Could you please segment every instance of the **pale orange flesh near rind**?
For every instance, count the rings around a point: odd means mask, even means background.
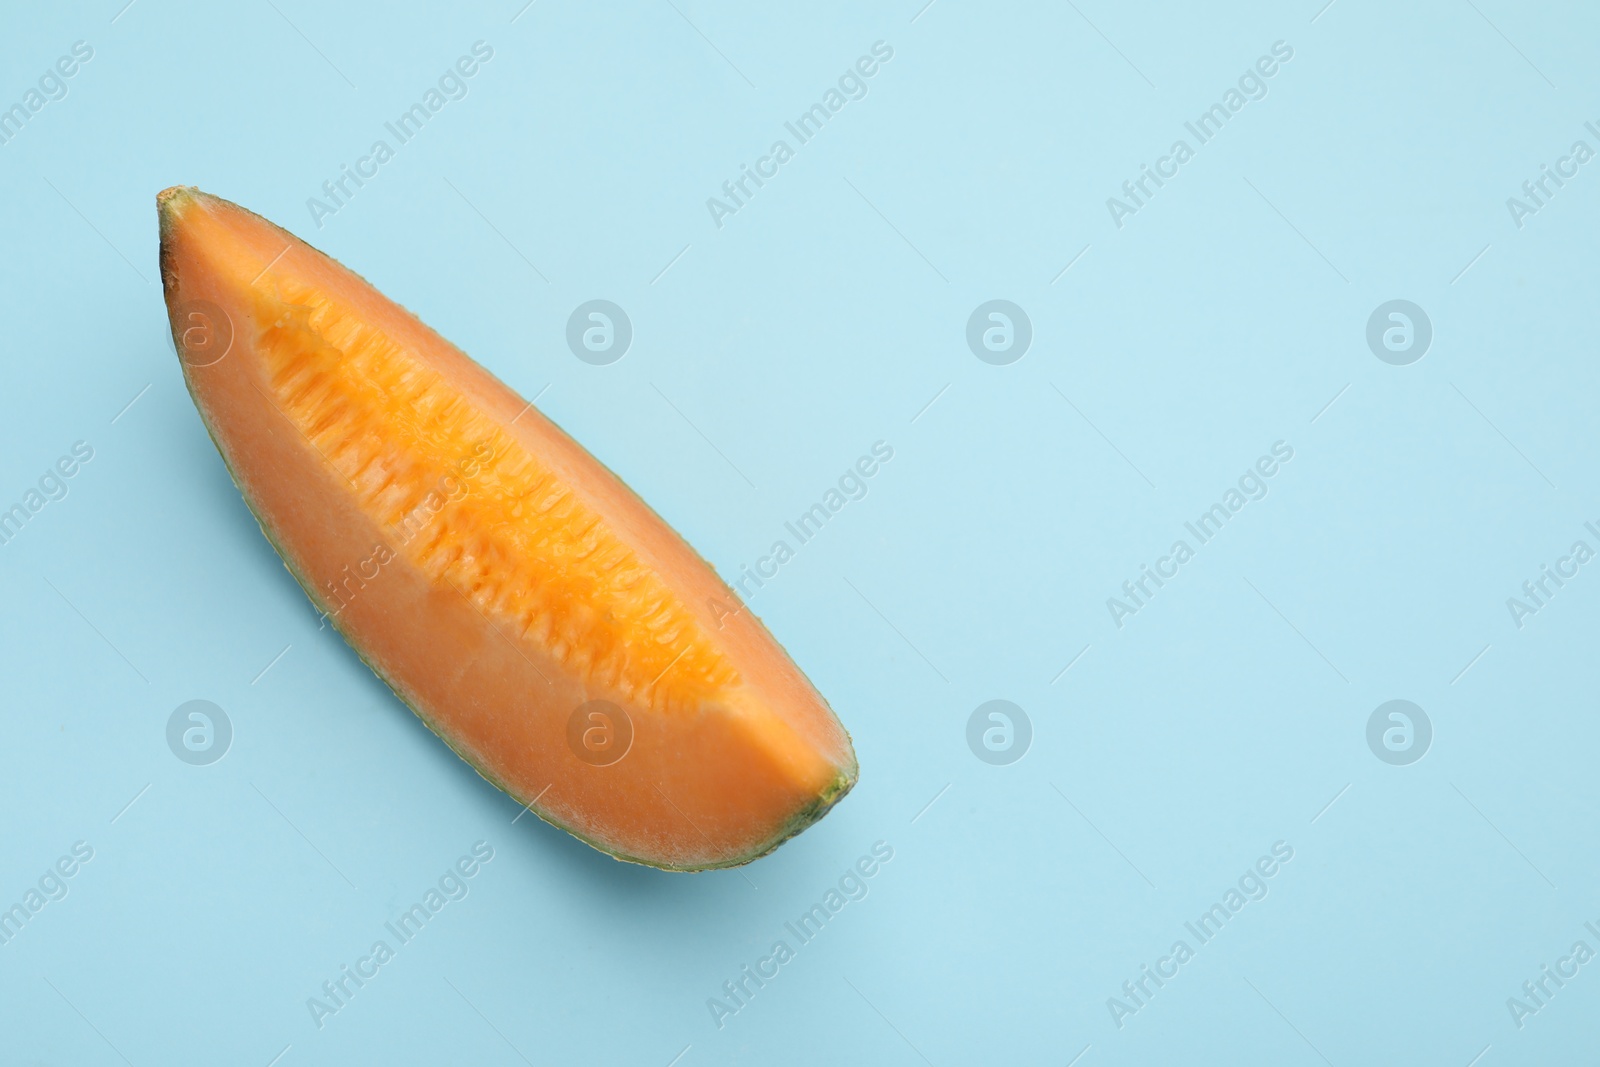
[[[232,329],[228,354],[204,367],[184,360],[185,381],[235,481],[288,568],[356,650],[416,713],[482,774],[542,817],[617,857],[678,871],[735,865],[763,854],[817,819],[853,785],[858,771],[849,738],[827,705],[761,624],[689,546],[603,466],[515,393],[357,276],[279,228],[226,201],[180,187],[158,196],[167,300],[180,353],[196,307],[220,307]],[[597,698],[622,707],[635,728],[632,749],[614,765],[597,767],[578,759],[567,743],[567,719],[578,705]]]

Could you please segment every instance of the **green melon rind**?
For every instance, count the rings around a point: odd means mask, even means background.
[[[201,421],[238,492],[282,564],[318,610],[356,655],[418,719],[481,777],[548,824],[562,830],[616,860],[673,872],[697,872],[741,867],[767,855],[821,819],[853,788],[859,778],[859,766],[853,759],[850,769],[839,772],[824,790],[789,818],[772,837],[745,854],[725,860],[697,865],[672,865],[614,850],[527,801],[461,749],[420,706],[407,699],[396,684],[341,627],[330,607],[318,594],[313,585],[291,565],[282,545],[274,538],[231,463],[187,373],[182,376]],[[169,264],[163,239],[160,263],[165,291],[171,291],[171,279],[176,273]],[[181,341],[174,330],[173,343],[181,361]],[[167,228],[165,212],[161,212],[160,228],[164,239]],[[591,454],[591,458],[613,477],[617,475]],[[845,729],[847,741],[853,741]]]

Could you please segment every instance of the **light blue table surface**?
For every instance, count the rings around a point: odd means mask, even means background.
[[[8,1064],[1070,1064],[1498,1065],[1584,1062],[1600,1030],[1600,786],[1596,783],[1600,504],[1594,424],[1600,103],[1593,8],[1483,0],[1269,4],[730,4],[699,1],[371,4],[107,2],[8,5],[0,35],[1,312],[7,325],[0,417],[0,542],[7,771],[0,779],[0,1060]],[[687,877],[620,864],[529,816],[458,761],[319,620],[241,503],[184,390],[161,303],[154,193],[181,182],[236,200],[335,255],[484,363],[617,471],[731,581],[879,442],[894,455],[749,601],[852,730],[863,770],[858,788],[820,824],[749,868]],[[567,344],[567,319],[588,300],[613,301],[633,331],[620,360],[581,360]],[[874,848],[886,855],[809,941],[789,929]],[[424,928],[402,941],[388,927],[477,849]],[[211,701],[211,749],[167,742],[176,708]],[[790,957],[759,985],[747,977],[783,941]],[[404,141],[388,128],[421,103]]]

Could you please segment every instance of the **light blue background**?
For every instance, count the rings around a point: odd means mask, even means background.
[[[1591,10],[1490,0],[1200,5],[732,4],[694,1],[375,4],[110,2],[10,7],[0,37],[0,102],[12,103],[77,39],[95,56],[0,152],[6,362],[0,394],[0,498],[7,507],[79,439],[95,456],[1,553],[7,752],[0,906],[11,904],[80,839],[95,856],[0,954],[6,1063],[609,1063],[1549,1064],[1593,1052],[1600,963],[1591,963],[1519,1031],[1505,1002],[1600,920],[1595,645],[1600,568],[1590,565],[1519,631],[1505,602],[1600,518],[1594,443],[1597,162],[1518,229],[1505,202],[1600,118]],[[365,275],[525,395],[614,469],[731,579],[880,438],[895,458],[751,603],[852,729],[861,784],[825,821],[749,869],[685,877],[619,864],[529,817],[455,759],[317,619],[240,502],[183,389],[160,298],[153,195],[176,183],[200,185],[284,224]],[[1295,459],[1122,630],[1104,603],[1279,439]],[[316,1028],[305,1002],[480,839],[496,857],[345,1009]],[[1295,50],[1269,86],[1119,231],[1104,204],[1279,39]],[[704,203],[880,39],[895,57],[720,231]],[[705,1004],[880,839],[895,857],[740,1013],[718,1029]],[[495,58],[320,230],[305,204],[480,38]],[[1106,1004],[1279,839],[1295,858],[1121,1030]],[[1032,318],[1033,347],[1010,367],[980,363],[963,340],[967,315],[991,298],[1015,300]],[[636,337],[622,362],[594,368],[566,350],[566,316],[593,297],[625,307]],[[192,768],[166,748],[167,716],[195,697],[226,708],[236,735],[220,763]],[[1368,314],[1396,297],[1424,307],[1436,336],[1420,363],[1390,367],[1366,348]],[[1391,767],[1366,747],[1367,716],[1391,697],[1418,702],[1436,733],[1421,762]],[[1035,737],[1021,762],[990,767],[966,748],[967,716],[994,697],[1025,708]]]

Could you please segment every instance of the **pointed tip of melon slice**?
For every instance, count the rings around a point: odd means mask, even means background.
[[[195,197],[207,195],[194,186],[172,186],[157,192],[156,201],[159,215],[163,222],[175,215],[184,203]]]
[[[195,186],[175,185],[164,189],[156,194],[156,201],[160,237],[164,246],[183,222],[190,208],[198,204],[214,211],[220,206],[235,207],[231,202],[208,193]]]
[[[158,217],[158,229],[161,249],[160,258],[162,264],[164,283],[170,283],[169,260],[169,249],[184,209],[196,199],[207,196],[195,186],[172,186],[157,192],[156,201]]]

